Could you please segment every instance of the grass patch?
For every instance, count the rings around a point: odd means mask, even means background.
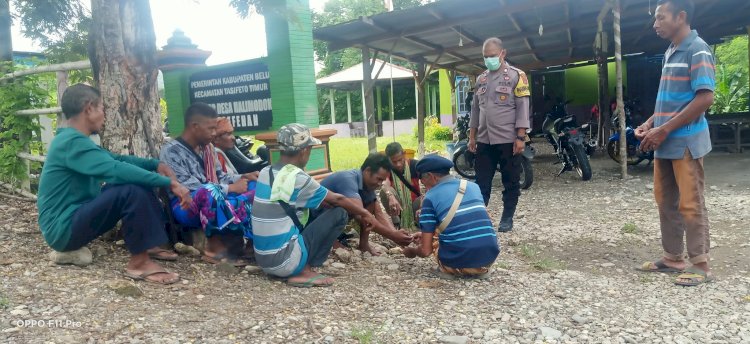
[[[625,223],[621,229],[622,234],[623,233],[630,234],[638,234],[641,232],[640,230],[635,224],[631,223]]]
[[[355,339],[361,344],[369,344],[374,343],[375,330],[371,328],[354,328],[351,332],[351,336]]]
[[[523,257],[528,258],[533,258],[540,252],[537,248],[530,244],[523,244],[520,248],[520,252]]]
[[[5,309],[9,308],[10,304],[10,300],[6,297],[4,295],[0,295],[0,309]]]
[[[359,168],[368,154],[368,146],[366,138],[334,138],[330,139],[329,147],[330,151],[331,167],[333,171],[338,171]],[[401,135],[396,137],[396,141],[400,143],[406,149],[412,149],[417,151],[418,147],[417,139],[412,135]],[[448,141],[425,140],[425,148],[426,152],[437,151],[443,153],[447,150],[445,145]],[[383,151],[387,145],[393,141],[393,137],[383,137],[377,139],[377,143],[378,151]]]
[[[501,269],[510,270],[511,268],[510,264],[509,264],[505,262],[501,262],[499,261],[495,263],[494,266]]]
[[[533,267],[539,270],[546,271],[552,270],[563,269],[566,267],[564,263],[551,258],[544,257],[536,260],[532,263]]]

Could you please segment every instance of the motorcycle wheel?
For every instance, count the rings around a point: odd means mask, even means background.
[[[573,145],[572,150],[576,160],[574,168],[577,172],[583,181],[589,181],[592,177],[592,171],[590,163],[588,156],[585,151],[584,147],[581,145]]]
[[[522,157],[521,162],[522,169],[521,174],[520,182],[521,188],[525,190],[530,188],[533,183],[533,171],[531,162],[527,157]]]
[[[467,150],[465,150],[459,154],[455,154],[453,158],[454,170],[461,176],[467,179],[472,179],[472,180],[476,178],[476,173],[474,167],[474,163],[473,154]]]
[[[621,162],[620,157],[619,144],[615,141],[610,141],[607,145],[607,151],[609,156],[615,161],[619,164]],[[639,164],[642,160],[636,156],[632,156],[629,154],[627,158],[627,164],[631,166]]]

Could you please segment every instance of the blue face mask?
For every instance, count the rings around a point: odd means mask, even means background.
[[[501,65],[501,62],[499,57],[495,56],[496,57],[486,57],[484,58],[484,62],[487,68],[491,71],[495,71],[499,69]]]

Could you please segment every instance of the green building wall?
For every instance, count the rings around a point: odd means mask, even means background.
[[[577,67],[565,70],[565,92],[567,99],[572,99],[572,105],[587,105],[596,104],[598,100],[598,74],[596,65],[591,65],[587,66]],[[614,62],[608,63],[608,74],[609,92],[611,97],[615,95],[614,91],[616,86],[616,66]],[[627,67],[626,61],[623,61],[623,85],[627,85],[627,75],[626,71]]]

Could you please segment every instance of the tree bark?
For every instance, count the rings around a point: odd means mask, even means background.
[[[11,19],[9,7],[9,1],[0,1],[0,77],[10,71],[12,66],[4,66],[2,63],[6,61],[12,61],[12,48],[11,25]]]
[[[115,153],[124,154],[132,154],[144,157],[158,157],[159,149],[163,140],[157,84],[158,71],[157,67],[155,34],[148,0],[91,0],[92,22],[90,37],[91,54],[89,54],[95,79],[103,97],[106,117],[104,130],[101,134],[102,146]]]

